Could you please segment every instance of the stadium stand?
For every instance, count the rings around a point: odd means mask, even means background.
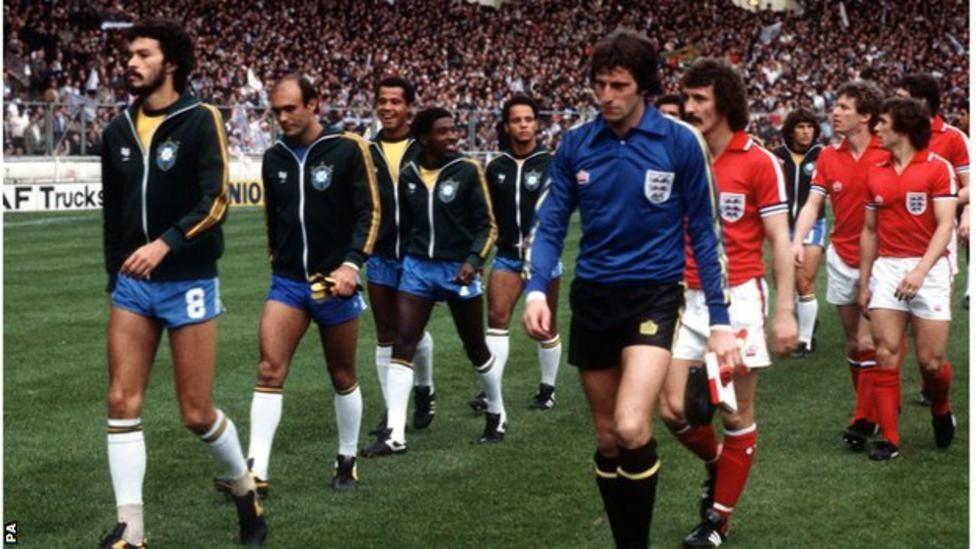
[[[146,15],[164,15],[184,20],[198,39],[198,68],[191,84],[196,94],[222,108],[234,154],[258,154],[270,143],[274,125],[267,110],[266,84],[287,71],[301,71],[311,78],[327,101],[329,123],[365,132],[370,124],[371,89],[381,77],[399,73],[416,81],[421,105],[439,104],[459,112],[459,124],[469,128],[462,146],[470,150],[493,150],[497,110],[510,95],[523,91],[538,98],[545,112],[543,138],[552,146],[564,129],[594,114],[585,60],[596,39],[619,25],[645,30],[656,43],[662,59],[665,91],[675,92],[679,73],[698,55],[723,55],[738,66],[749,86],[754,122],[751,131],[773,146],[779,141],[777,130],[788,110],[802,105],[824,115],[840,83],[855,77],[873,78],[888,90],[904,72],[929,71],[942,80],[946,118],[953,123],[968,106],[968,3],[964,0],[941,2],[896,2],[888,0],[803,1],[804,13],[753,12],[733,7],[729,0],[640,2],[609,0],[581,3],[571,0],[532,0],[505,2],[499,9],[457,0],[416,0],[296,2],[273,0],[243,4],[226,0],[175,0],[164,3],[143,1],[35,2],[24,0],[4,4],[4,151],[6,155],[39,154],[98,154],[101,128],[125,100],[122,34],[112,29]],[[825,124],[824,139],[831,138],[830,126]]]

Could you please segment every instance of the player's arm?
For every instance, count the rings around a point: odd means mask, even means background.
[[[106,141],[103,145],[101,155],[101,174],[103,193],[103,244],[105,267],[108,277],[106,291],[110,292],[114,290],[117,276],[123,260],[121,238],[121,217],[122,199],[120,185],[117,175],[111,165],[110,150],[116,150]]]
[[[873,202],[869,202],[866,207],[864,223],[859,241],[860,255],[859,290],[858,302],[865,316],[867,316],[871,294],[869,285],[872,268],[877,256],[878,247],[877,238],[877,217],[876,206]]]
[[[351,151],[345,156],[349,163],[348,180],[351,186],[352,206],[354,214],[354,225],[350,242],[341,265],[330,273],[334,282],[329,291],[334,295],[348,297],[354,293],[358,282],[358,273],[362,265],[372,253],[379,230],[381,211],[378,188],[369,147],[365,140],[357,134],[347,132],[342,136],[349,141]]]
[[[467,160],[471,168],[469,176],[472,180],[468,197],[468,205],[471,217],[475,222],[475,228],[474,237],[465,262],[476,270],[481,268],[497,239],[498,227],[493,211],[488,185],[482,167],[474,160]]]
[[[272,171],[270,158],[271,154],[265,153],[262,163],[263,208],[263,212],[265,217],[266,230],[268,242],[268,252],[269,262],[273,262],[276,250],[275,247],[277,241],[274,214],[274,187],[270,184]]]
[[[762,221],[766,240],[770,243],[772,264],[776,296],[776,303],[772,327],[772,335],[774,350],[781,355],[791,352],[797,343],[798,331],[794,314],[795,270],[792,264],[792,254],[789,236],[789,206],[787,200],[785,178],[778,158],[769,154],[769,161],[763,164],[755,179],[758,208]]]
[[[772,326],[772,337],[775,351],[780,354],[786,354],[795,347],[798,334],[796,320],[794,314],[795,271],[789,237],[788,214],[782,213],[763,217],[763,225],[766,238],[770,245],[773,274],[775,284],[776,304]]]
[[[539,341],[553,337],[549,331],[551,324],[551,312],[546,301],[546,294],[550,276],[559,261],[572,212],[578,206],[572,157],[573,151],[572,137],[569,133],[564,138],[553,158],[544,187],[537,202],[533,225],[530,232],[523,274],[525,281],[526,301],[523,324],[529,336]]]
[[[697,131],[692,131],[682,144],[683,161],[677,177],[682,190],[681,195],[693,252],[698,268],[709,313],[710,333],[708,340],[708,349],[716,353],[720,364],[726,367],[742,364],[739,348],[732,333],[728,307],[730,300],[728,292],[728,264],[717,206],[717,185],[712,172],[708,150],[703,138]]]
[[[913,269],[906,274],[896,290],[896,297],[907,299],[913,297],[921,287],[927,274],[936,261],[944,255],[953,232],[957,202],[957,184],[953,170],[946,163],[946,168],[942,175],[930,185],[930,192],[936,224],[936,229],[922,257]]]
[[[227,151],[227,141],[221,116],[215,107],[205,105],[209,116],[201,125],[200,149],[198,153],[198,169],[197,182],[201,191],[201,198],[184,217],[179,220],[161,236],[173,253],[177,253],[186,243],[219,226],[226,218],[228,202],[229,161]]]
[[[814,175],[807,198],[798,215],[794,225],[794,231],[792,245],[792,255],[796,266],[800,266],[803,262],[804,248],[803,243],[807,235],[813,227],[818,217],[826,195],[825,183],[817,183],[818,170]]]

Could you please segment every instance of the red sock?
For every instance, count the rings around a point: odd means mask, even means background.
[[[898,416],[900,396],[900,377],[897,369],[875,368],[868,373],[873,377],[873,397],[878,418],[878,423],[884,438],[896,446],[900,446],[900,438],[898,432]]]
[[[705,462],[711,462],[717,457],[719,449],[717,439],[714,428],[710,425],[706,425],[695,427],[687,427],[677,432],[674,432],[675,437],[687,448],[694,454]]]
[[[755,424],[742,430],[733,432],[726,432],[723,445],[722,451],[717,463],[714,508],[727,520],[743,491],[755,457],[755,446],[758,434]]]
[[[930,372],[924,369],[921,370],[922,378],[927,389],[927,395],[930,401],[932,414],[942,416],[950,413],[949,399],[950,389],[953,372],[951,365],[947,360],[937,372]]]
[[[854,415],[854,420],[865,419],[873,423],[877,423],[876,415],[874,412],[874,403],[871,392],[871,384],[866,373],[869,370],[875,368],[877,363],[875,350],[866,350],[857,352],[851,366],[852,376],[855,380],[855,389],[856,395]]]

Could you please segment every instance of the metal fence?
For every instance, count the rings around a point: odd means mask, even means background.
[[[7,156],[96,156],[100,154],[102,129],[125,107],[121,104],[99,104],[94,102],[56,103],[24,102],[15,101],[5,104],[3,153]],[[231,156],[260,155],[278,138],[278,127],[269,108],[244,105],[217,106],[223,117],[228,137],[228,144]],[[497,127],[500,117],[500,111],[458,109],[455,113],[461,136],[460,149],[467,151],[497,151]],[[379,128],[371,109],[326,107],[321,114],[324,123],[330,127],[372,136]],[[562,133],[573,126],[595,115],[596,111],[544,111],[540,113],[540,137],[542,142],[553,149]],[[749,131],[771,146],[778,144],[780,117],[774,114],[756,114]],[[824,137],[830,138],[830,126],[823,123]]]

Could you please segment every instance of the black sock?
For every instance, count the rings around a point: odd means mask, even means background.
[[[596,480],[603,502],[612,533],[617,547],[624,547],[626,538],[625,533],[626,524],[623,515],[625,509],[619,491],[620,480],[617,471],[619,464],[619,458],[605,456],[598,451],[593,455],[596,466]]]
[[[623,503],[627,543],[626,547],[645,548],[649,546],[649,534],[652,521],[658,475],[658,470],[660,465],[656,451],[656,441],[652,438],[643,446],[633,449],[620,448],[618,475],[619,482],[618,489],[619,498]]]

